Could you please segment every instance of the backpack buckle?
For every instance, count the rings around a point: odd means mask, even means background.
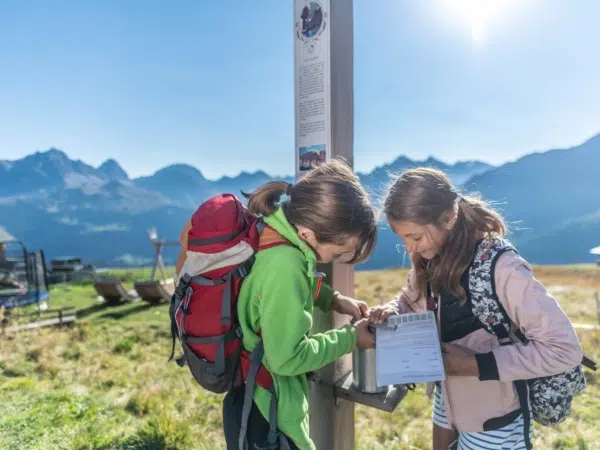
[[[250,272],[250,270],[253,265],[255,260],[255,256],[253,255],[241,265],[236,269],[237,275],[241,278],[245,278]]]
[[[255,443],[254,446],[255,450],[280,450],[280,446],[279,439],[280,433],[278,433],[274,436],[271,436],[271,431],[267,440],[267,441],[261,445]],[[275,440],[272,444],[268,441],[270,440],[274,438]]]
[[[184,291],[186,290],[189,285],[191,280],[191,276],[189,274],[185,273],[180,279],[178,284],[175,290],[174,295],[178,296],[180,298],[184,295]]]
[[[509,332],[502,323],[497,323],[491,326],[492,330],[496,336],[501,346],[512,345],[514,342]]]
[[[265,443],[267,444],[262,445],[254,444],[254,449],[257,450],[278,450],[281,448],[280,447],[279,443],[273,444]]]
[[[514,341],[513,340],[509,335],[508,337],[498,338],[498,341],[502,347],[508,345],[513,344]]]

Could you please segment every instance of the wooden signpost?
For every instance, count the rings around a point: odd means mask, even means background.
[[[296,140],[295,156],[296,160],[296,180],[300,179],[314,163],[324,162],[338,156],[344,157],[349,163],[353,162],[353,0],[294,0]],[[354,403],[335,398],[333,385],[352,369],[351,355],[347,355],[317,373],[323,383],[311,383],[310,410],[310,422],[311,434],[317,449],[340,450],[354,449]],[[349,296],[353,296],[354,286],[354,271],[353,266],[335,263],[321,268],[334,288]],[[333,313],[326,314],[317,309],[314,315],[315,320],[313,330],[319,332],[340,327],[349,321],[348,317]]]
[[[353,86],[353,0],[294,0],[295,80],[295,148],[296,180],[300,179],[315,166],[336,157],[342,157],[353,166],[354,111]],[[391,387],[387,392],[379,394],[364,394],[352,384],[352,355],[346,355],[318,372],[310,384],[310,422],[311,436],[318,450],[350,450],[355,449],[354,404],[358,403],[389,412],[393,412],[406,393],[406,387]],[[319,270],[326,274],[326,280],[337,290],[350,297],[354,297],[354,267],[346,264],[335,263],[320,266]],[[333,312],[324,313],[317,308],[314,313],[313,332],[317,333],[340,327],[349,322],[350,318]]]

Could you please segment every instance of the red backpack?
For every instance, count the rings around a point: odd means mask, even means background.
[[[179,366],[187,364],[194,378],[203,388],[216,393],[224,393],[244,382],[247,384],[243,410],[242,431],[240,438],[240,448],[245,448],[245,431],[255,383],[272,392],[269,442],[273,445],[279,440],[285,446],[288,442],[276,432],[276,400],[271,376],[262,364],[264,350],[261,340],[251,354],[244,349],[242,343],[242,333],[237,316],[237,301],[243,279],[249,274],[255,260],[255,252],[275,246],[291,244],[272,229],[259,239],[267,226],[260,217],[253,215],[233,194],[224,194],[213,197],[201,204],[191,218],[191,227],[188,232],[187,256],[179,275],[179,280],[172,298],[169,312],[173,345],[169,361],[173,358],[176,338],[183,348],[183,356],[176,360]]]

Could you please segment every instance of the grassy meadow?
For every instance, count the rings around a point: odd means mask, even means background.
[[[52,288],[50,307],[73,306],[78,309],[78,321],[69,327],[32,330],[0,337],[0,449],[81,450],[137,449],[218,450],[225,448],[221,430],[221,396],[205,392],[194,383],[187,369],[167,362],[171,347],[167,305],[151,306],[142,301],[111,307],[99,302],[91,283],[71,286],[59,285]],[[395,449],[402,450],[431,449],[431,406],[422,387],[408,394],[392,415],[357,405],[356,410],[356,448],[363,450]],[[572,416],[564,423],[554,428],[534,427],[535,449],[600,449],[600,431],[596,417],[600,410],[600,389],[596,375],[586,370],[589,387],[575,400]],[[600,290],[600,268],[589,266],[535,267],[536,275],[558,299],[574,323],[597,324],[594,291]],[[356,277],[356,296],[375,304],[396,294],[404,280],[404,271],[383,271],[379,272],[359,272]],[[586,352],[596,360],[600,360],[600,330],[577,330]],[[128,289],[132,288],[133,280],[142,276],[139,272],[118,272]]]

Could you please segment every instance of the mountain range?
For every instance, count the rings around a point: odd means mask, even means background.
[[[130,178],[116,160],[109,159],[97,167],[69,158],[65,152],[54,148],[13,161],[0,161],[0,225],[23,241],[28,248],[43,248],[49,258],[74,254],[98,265],[139,265],[152,261],[153,251],[146,230],[155,226],[167,240],[176,239],[184,222],[202,201],[217,193],[250,191],[266,181],[278,178],[293,183],[293,176],[275,177],[261,171],[213,180],[206,179],[199,169],[187,164],[174,164],[161,169],[150,176]],[[533,262],[551,264],[592,261],[587,249],[600,244],[600,135],[579,146],[531,154],[513,162],[496,167],[480,161],[468,161],[447,164],[434,158],[417,161],[402,155],[392,162],[367,173],[359,173],[361,181],[376,200],[382,197],[392,175],[411,167],[428,166],[441,169],[465,192],[477,191],[485,198],[497,203],[512,227],[511,239],[518,243],[521,254]],[[398,238],[382,223],[377,247],[372,255],[359,269],[377,269],[398,266],[403,261],[396,249]],[[165,249],[165,260],[173,262],[177,248]]]

